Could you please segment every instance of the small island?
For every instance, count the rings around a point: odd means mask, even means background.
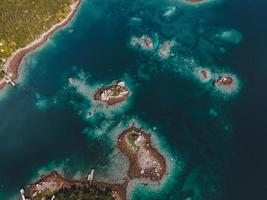
[[[112,183],[98,182],[93,180],[93,176],[92,172],[88,177],[91,179],[85,181],[77,180],[70,180],[63,177],[56,171],[52,171],[51,173],[43,176],[36,182],[32,184],[30,184],[26,190],[21,189],[21,198],[18,200],[24,200],[28,199],[33,200],[41,200],[45,199],[60,200],[72,200],[70,199],[80,200],[84,199],[91,200],[101,199],[102,200],[126,200],[126,190],[128,183],[127,181],[121,184]]]
[[[120,135],[118,141],[118,149],[129,158],[130,162],[130,168],[128,172],[129,179],[144,178],[148,178],[153,181],[160,181],[166,173],[166,161],[164,157],[158,151],[158,150],[153,147],[151,143],[151,135],[145,132],[141,129],[137,128],[133,125],[128,129],[124,130]]]
[[[110,85],[104,86],[100,88],[95,92],[94,96],[94,100],[97,100],[102,102],[110,106],[121,103],[127,99],[130,94],[130,92],[126,86],[125,82],[123,81],[118,81],[114,82]]]
[[[199,72],[200,76],[204,79],[208,79],[208,74],[206,70],[200,70]]]
[[[94,169],[89,173],[86,180],[74,180],[65,178],[55,171],[53,171],[48,174],[44,175],[37,181],[20,190],[21,196],[18,200],[74,200],[80,200],[84,199],[89,200],[94,200],[98,199],[105,200],[128,200],[128,184],[134,179],[148,179],[153,182],[160,183],[166,173],[167,168],[166,159],[152,144],[152,140],[151,135],[145,132],[142,128],[138,128],[133,124],[131,127],[123,131],[119,135],[117,139],[117,147],[121,153],[128,157],[130,164],[126,178],[115,183],[109,182],[98,181],[94,179]]]
[[[235,82],[233,77],[226,75],[220,75],[219,78],[214,81],[213,84],[218,87],[229,87],[233,86],[234,82]]]
[[[197,76],[202,82],[206,82],[210,81],[212,77],[211,72],[209,69],[201,68],[197,68],[196,71]]]

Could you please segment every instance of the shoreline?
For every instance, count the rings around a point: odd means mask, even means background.
[[[129,89],[126,86],[124,81],[116,81],[112,83],[113,84],[103,86],[97,89],[94,94],[93,97],[93,98],[95,101],[99,101],[108,106],[112,106],[120,104],[127,100],[128,96],[129,98],[130,93]],[[116,93],[114,96],[114,92]]]
[[[166,162],[166,158],[161,154],[159,150],[152,145],[152,141],[151,134],[145,132],[142,128],[138,128],[133,125],[131,127],[125,130],[120,134],[118,139],[117,146],[120,152],[127,156],[130,162],[130,167],[128,171],[128,176],[130,180],[137,179],[143,179],[141,178],[149,179],[152,181],[159,182],[162,180],[166,173],[167,166]],[[131,134],[135,134],[134,138],[131,139]]]
[[[88,174],[87,180],[67,178],[63,176],[54,170],[39,177],[37,181],[29,184],[19,191],[28,198],[36,197],[36,195],[47,195],[46,192],[49,191],[51,197],[57,195],[61,191],[65,192],[74,188],[83,189],[97,188],[102,191],[110,190],[115,200],[129,200],[131,191],[129,184],[140,181],[143,186],[150,185],[160,185],[168,173],[167,170],[168,166],[166,158],[158,148],[154,146],[152,135],[148,133],[142,128],[138,128],[133,124],[129,127],[121,131],[117,137],[116,145],[118,150],[127,157],[129,164],[126,177],[115,181],[94,179],[92,173]],[[22,198],[18,198],[18,200],[23,200]]]
[[[32,52],[40,47],[46,42],[48,41],[50,36],[54,34],[55,32],[64,27],[71,21],[78,9],[82,1],[83,0],[75,0],[73,4],[69,7],[71,7],[71,11],[66,17],[64,20],[54,25],[46,32],[41,35],[35,40],[25,47],[21,48],[17,50],[8,58],[6,63],[4,64],[4,68],[10,76],[11,79],[14,80],[18,79],[19,75],[20,66],[24,57],[29,53]],[[9,83],[6,83],[3,78],[0,84],[0,89],[3,89]]]
[[[92,182],[85,180],[78,180],[65,178],[56,171],[53,171],[49,173],[41,176],[37,181],[28,185],[26,191],[24,195],[31,198],[37,195],[40,190],[46,191],[49,188],[53,194],[63,189],[70,189],[75,187],[80,189],[85,188],[92,188],[96,187],[104,191],[108,188],[111,189],[115,199],[118,200],[126,200],[127,198],[126,193],[127,195],[127,189],[128,183],[129,182],[125,181],[121,183],[106,182],[94,180],[92,180]],[[21,196],[18,200],[22,200]]]

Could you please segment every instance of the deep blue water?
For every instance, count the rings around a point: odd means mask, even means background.
[[[20,188],[34,180],[44,172],[55,169],[61,170],[64,175],[70,177],[79,174],[82,178],[91,167],[95,168],[98,175],[103,177],[115,162],[114,158],[116,134],[133,120],[154,134],[158,139],[156,143],[168,157],[172,157],[170,175],[159,191],[151,191],[147,188],[137,188],[132,197],[133,199],[174,200],[186,199],[201,200],[267,199],[267,171],[267,144],[266,128],[267,116],[267,84],[266,77],[267,27],[264,22],[267,3],[260,0],[254,1],[228,0],[214,1],[198,6],[187,5],[177,1],[156,0],[152,1],[124,0],[96,1],[84,1],[78,13],[70,25],[55,34],[45,46],[25,58],[21,77],[16,88],[8,88],[2,95],[0,105],[2,116],[0,127],[0,199],[14,199]],[[97,108],[89,95],[102,84],[106,84],[119,79],[125,80],[132,92],[128,102],[118,108],[108,109]],[[215,72],[225,71],[235,74],[240,82],[240,89],[232,95],[215,90],[210,83],[202,83],[193,76],[191,69],[200,66],[208,68]],[[155,52],[147,52],[129,47],[129,42],[132,35],[143,35],[158,36],[159,43],[169,40],[175,40],[177,44],[173,50],[174,56],[166,60],[159,59]],[[242,36],[242,40],[236,44],[218,39],[215,35],[228,30],[237,30]],[[168,18],[162,16],[170,6],[176,6],[176,12]],[[73,77],[80,83],[74,87],[69,85],[68,77]],[[89,109],[95,114],[88,120],[85,116]],[[134,21],[132,17],[141,18],[139,22]],[[114,177],[121,172],[114,169]]]

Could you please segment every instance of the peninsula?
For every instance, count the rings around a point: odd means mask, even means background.
[[[126,200],[126,190],[128,183],[127,181],[121,184],[101,182],[96,181],[92,180],[81,181],[83,180],[73,180],[67,179],[63,177],[56,171],[52,171],[52,172],[48,174],[43,176],[36,182],[29,185],[25,190],[21,188],[21,198],[18,200],[23,200],[27,199],[34,200],[50,199],[63,200],[69,200],[73,199],[78,200],[83,199],[94,200],[98,199],[105,200]]]
[[[126,86],[125,82],[121,81],[115,81],[117,82],[113,82],[111,85],[107,85],[100,88],[95,92],[94,96],[94,100],[97,100],[102,102],[108,105],[109,106],[121,103],[127,99],[130,94],[130,93],[127,87]]]
[[[1,25],[0,34],[0,88],[2,88],[9,83],[15,86],[15,79],[17,79],[19,75],[19,67],[22,60],[25,55],[39,47],[48,40],[49,36],[67,24],[71,20],[80,4],[82,0],[45,0],[47,1],[39,0],[11,0],[9,1],[3,1],[0,5],[1,18],[0,27]]]

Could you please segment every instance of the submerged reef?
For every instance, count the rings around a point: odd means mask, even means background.
[[[155,45],[152,39],[152,38],[147,35],[143,35],[140,37],[132,36],[130,43],[132,47],[139,48],[141,48],[143,50],[147,50],[149,51],[154,49],[155,47]]]
[[[175,46],[176,42],[174,41],[166,41],[161,45],[160,46],[158,52],[159,57],[163,59],[167,59],[168,58],[172,55],[171,53],[171,49]]]

